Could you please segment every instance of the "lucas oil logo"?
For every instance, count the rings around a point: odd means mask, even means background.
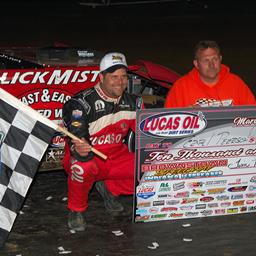
[[[145,134],[149,136],[158,137],[184,137],[196,134],[202,131],[206,126],[207,122],[202,112],[195,113],[179,112],[167,112],[163,113],[150,116],[140,122],[139,129]]]

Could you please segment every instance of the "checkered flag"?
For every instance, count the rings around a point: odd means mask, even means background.
[[[54,123],[26,105],[13,96],[0,88],[0,247],[3,246],[10,232],[15,219],[24,201],[27,192],[40,163],[42,157],[49,144],[54,133],[58,126]]]

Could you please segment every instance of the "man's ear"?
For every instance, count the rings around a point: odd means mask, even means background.
[[[193,65],[194,65],[197,70],[198,68],[198,62],[195,58],[193,61]]]
[[[222,55],[220,55],[220,62],[222,62]]]
[[[102,73],[99,73],[99,74],[100,83],[104,83],[103,82],[104,77]]]

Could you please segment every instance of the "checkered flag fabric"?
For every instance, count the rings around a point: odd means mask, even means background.
[[[15,219],[24,201],[27,192],[39,165],[41,159],[55,131],[54,126],[50,127],[33,116],[24,110],[27,106],[24,108],[19,100],[15,98],[10,101],[9,96],[7,99],[5,92],[2,95],[2,89],[0,89],[0,170],[0,247],[3,246],[10,232]],[[16,99],[18,103],[16,106]]]

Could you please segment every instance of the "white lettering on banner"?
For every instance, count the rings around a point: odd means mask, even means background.
[[[76,71],[71,81],[71,82],[75,82],[77,79],[80,73],[80,71]]]
[[[44,89],[44,90],[31,93],[27,94],[27,95],[22,97],[21,100],[24,104],[29,105],[39,102],[39,101],[44,102],[59,102],[62,104],[63,104],[72,97],[69,95],[64,95],[66,94],[62,92],[54,91],[51,96],[49,89]]]
[[[88,75],[92,75],[90,82],[96,82],[99,72],[100,71],[94,70],[82,70],[84,71],[76,70],[77,71],[70,69],[66,70],[54,70],[53,72],[49,71],[30,71],[22,73],[23,72],[15,72],[13,75],[8,72],[3,72],[0,76],[0,84],[14,84],[18,83],[26,85],[27,84],[35,84],[37,83],[51,85],[62,85],[70,83],[82,83],[88,81]]]
[[[242,117],[238,117],[234,119],[234,124],[237,126],[255,126],[256,124],[256,118],[250,118]]]
[[[90,74],[90,71],[84,71],[81,73],[81,77],[83,78],[76,80],[79,82],[83,82],[87,81],[88,77],[87,78],[87,74]]]
[[[51,116],[52,112],[52,110],[48,109],[41,109],[36,111],[40,112],[39,113],[48,118]]]
[[[65,102],[71,98],[71,97],[70,95],[66,95],[63,93],[61,93],[56,91],[54,92],[53,93],[51,99],[51,101],[58,102],[60,102],[64,104]]]
[[[47,83],[48,84],[58,84],[62,83],[63,84],[67,84],[72,73],[72,70],[67,70],[62,74],[61,75],[61,70],[54,70],[50,78]]]
[[[44,102],[50,102],[50,98],[49,91],[48,89],[44,89],[43,91],[42,89],[41,101]]]
[[[62,118],[62,109],[55,109],[54,111],[55,115],[56,120],[58,118]]]
[[[92,137],[91,139],[92,145],[98,145],[96,144],[100,145],[107,144],[112,144],[116,143],[116,144],[120,142],[122,138],[122,135],[120,134],[108,134],[106,135],[102,135],[99,137]]]
[[[4,72],[0,78],[0,83],[3,84],[9,84],[10,80],[9,82],[7,79],[8,72]]]
[[[100,71],[92,71],[90,72],[94,75],[93,76],[91,80],[91,82],[95,82],[98,76],[99,72]]]
[[[28,80],[26,80],[24,79],[28,76],[33,76],[33,73],[35,72],[27,72],[22,74],[21,74],[19,78],[20,82],[24,84],[29,84],[30,82],[29,78]]]
[[[37,83],[45,83],[44,76],[45,76],[50,72],[43,72],[41,75],[41,72],[36,72],[35,76],[34,77],[31,81],[32,84]]]
[[[16,72],[13,77],[11,83],[11,84],[15,84],[19,77],[20,73],[18,72]]]
[[[28,105],[36,103],[39,101],[39,93],[41,92],[33,92],[35,93],[30,93],[27,95],[21,98],[21,100],[24,104]]]

